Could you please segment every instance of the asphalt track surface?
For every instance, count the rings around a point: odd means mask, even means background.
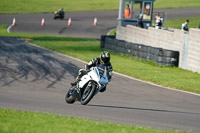
[[[136,125],[153,127],[161,129],[177,129],[190,131],[196,133],[200,133],[200,97],[198,96],[176,91],[170,90],[145,83],[118,75],[114,74],[112,82],[108,86],[108,90],[104,93],[99,93],[87,106],[83,106],[78,103],[71,105],[65,103],[64,98],[70,83],[73,81],[77,74],[78,69],[84,66],[84,63],[63,55],[47,50],[36,47],[22,40],[15,38],[0,37],[0,107],[23,110],[45,112],[82,117],[102,121],[108,121],[118,123],[123,123],[131,125]],[[17,26],[11,28],[11,32],[17,32],[51,34],[67,36],[86,37],[90,37],[99,38],[101,34],[105,34],[111,29],[116,27],[117,23],[117,11],[100,11],[96,12],[82,12],[66,13],[66,20],[53,20],[53,14],[10,14],[0,14],[0,24],[12,24],[12,17],[16,17]],[[200,16],[200,8],[184,8],[182,9],[165,9],[159,10],[167,13],[167,19],[194,17]],[[67,17],[72,17],[72,26],[67,27]],[[93,21],[94,17],[98,17],[98,22],[97,26],[93,26]],[[43,16],[45,19],[45,26],[41,28],[40,23]]]
[[[23,40],[16,38],[0,37],[0,107],[20,110],[42,112],[46,112],[93,119],[100,121],[107,121],[117,123],[123,123],[131,125],[137,125],[157,128],[160,129],[168,129],[172,130],[176,129],[189,131],[193,133],[200,133],[200,96],[172,90],[146,83],[122,76],[114,73],[113,78],[109,85],[107,87],[107,91],[103,93],[100,93],[94,97],[88,105],[84,106],[78,102],[72,105],[65,103],[65,94],[70,86],[70,82],[74,81],[78,70],[83,67],[85,63],[64,55],[41,48],[31,44]]]
[[[12,27],[10,31],[13,32],[37,33],[42,34],[50,34],[68,36],[79,37],[100,38],[101,35],[104,35],[108,33],[111,29],[116,28],[117,25],[118,11],[97,11],[93,12],[75,12],[65,13],[65,19],[63,20],[53,20],[54,15],[53,13],[39,14],[0,14],[0,24],[6,24],[10,25],[14,16],[16,19],[16,26]],[[200,8],[183,8],[179,9],[161,9],[153,11],[156,12],[165,12],[166,14],[166,19],[184,18],[193,17],[198,17],[200,13]],[[72,26],[67,26],[68,18],[71,17],[72,21]],[[45,26],[43,27],[42,28],[40,24],[43,17],[45,20]],[[93,26],[94,18],[97,17],[97,26]]]

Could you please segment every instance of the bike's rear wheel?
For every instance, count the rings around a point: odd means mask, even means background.
[[[93,97],[96,91],[96,85],[92,84],[93,85],[88,85],[83,92],[82,96],[80,101],[82,105],[84,105],[88,104]]]
[[[65,97],[65,101],[70,104],[72,104],[76,101],[75,100],[73,96],[73,94],[75,90],[73,88],[69,89],[69,90],[66,95]]]

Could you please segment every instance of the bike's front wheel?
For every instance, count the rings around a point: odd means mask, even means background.
[[[91,85],[87,85],[87,86],[84,90],[80,101],[82,105],[85,105],[90,102],[90,101],[93,97],[95,95],[96,89],[96,85],[92,84]]]

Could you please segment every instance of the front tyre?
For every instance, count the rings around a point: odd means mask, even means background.
[[[91,86],[89,85],[87,86],[83,92],[82,96],[80,101],[82,105],[85,105],[90,102],[90,101],[93,97],[96,91],[96,85],[92,84]]]
[[[70,88],[65,97],[65,101],[69,104],[73,104],[75,101],[75,100],[72,94],[74,93],[74,89],[71,88],[71,90]]]

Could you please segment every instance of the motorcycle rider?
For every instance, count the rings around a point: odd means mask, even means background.
[[[103,51],[102,53],[101,51],[100,57],[92,59],[89,63],[85,65],[85,69],[81,69],[80,68],[79,73],[77,77],[75,82],[71,83],[72,86],[75,86],[78,82],[79,80],[80,82],[81,77],[87,73],[90,69],[92,67],[94,67],[100,64],[106,66],[108,79],[110,83],[112,77],[112,73],[113,69],[111,63],[110,64],[110,59],[111,57],[109,52],[105,51]],[[102,91],[99,92],[104,92],[106,89],[106,87],[100,90]]]
[[[54,16],[55,14],[54,19],[55,19],[59,18],[64,19],[64,15],[65,15],[63,8],[58,9],[60,10],[54,12]]]
[[[58,13],[60,16],[64,16],[64,11],[62,7],[58,12]]]
[[[65,15],[63,8],[61,8],[58,12],[58,14],[62,17],[64,17],[64,13]]]

